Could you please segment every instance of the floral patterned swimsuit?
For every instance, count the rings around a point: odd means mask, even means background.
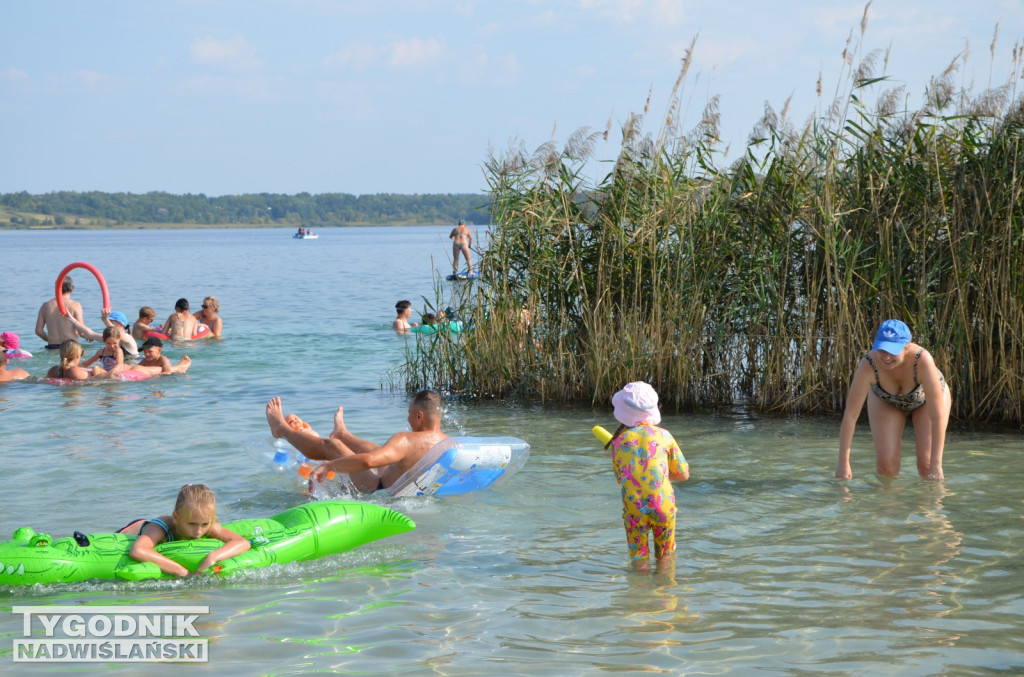
[[[669,475],[684,473],[689,467],[674,438],[668,431],[647,423],[642,423],[618,435],[612,442],[612,459],[616,477],[620,485],[623,504],[623,520],[631,557],[635,560],[649,560],[648,532],[653,531],[656,558],[660,559],[676,550],[675,532],[676,510],[675,496]]]

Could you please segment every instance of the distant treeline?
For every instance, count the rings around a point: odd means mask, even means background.
[[[220,224],[303,224],[315,226],[334,226],[376,224],[442,224],[456,222],[460,219],[479,224],[489,222],[489,196],[482,194],[403,194],[384,193],[365,195],[338,193],[285,195],[267,193],[208,197],[202,194],[177,195],[164,192],[150,192],[146,194],[62,191],[35,195],[25,192],[0,194],[0,208],[17,213],[5,219],[12,227],[38,225],[72,226],[107,222],[112,225],[160,223],[213,225]]]

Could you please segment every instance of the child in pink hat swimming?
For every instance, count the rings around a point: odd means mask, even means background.
[[[636,564],[645,567],[649,561],[648,532],[653,531],[656,559],[659,563],[672,555],[676,548],[675,530],[676,512],[675,496],[671,481],[686,481],[689,477],[688,465],[672,434],[659,427],[661,416],[658,407],[658,395],[650,385],[644,382],[634,382],[628,384],[612,397],[615,417],[621,424],[604,447],[612,449],[612,459],[617,481],[620,485],[623,504],[623,520],[631,557]]]
[[[12,331],[5,331],[0,334],[0,349],[5,353],[7,358],[31,358],[32,354],[27,351],[20,349],[20,338],[18,334]]]

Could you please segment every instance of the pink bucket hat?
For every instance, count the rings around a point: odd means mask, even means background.
[[[628,384],[621,390],[613,395],[612,400],[616,420],[629,427],[633,427],[645,422],[654,425],[660,424],[661,416],[658,406],[659,397],[650,385],[644,382],[633,382]]]
[[[0,333],[0,341],[2,341],[6,349],[15,350],[19,348],[20,342],[19,335],[12,331],[7,331]]]

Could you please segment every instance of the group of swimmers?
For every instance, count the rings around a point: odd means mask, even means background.
[[[473,267],[470,248],[472,244],[472,234],[464,221],[460,220],[449,236],[453,243],[453,274],[457,274],[460,254],[465,258],[469,275],[473,275]],[[408,300],[401,300],[396,303],[396,318],[392,324],[393,329],[400,334],[408,333],[413,327],[421,326],[419,322],[410,322],[412,311],[412,303]],[[455,320],[449,308],[435,313],[427,312],[422,315],[422,325],[437,325]]]
[[[839,441],[839,456],[835,476],[840,479],[851,479],[850,455],[855,425],[866,404],[876,455],[876,474],[893,478],[900,470],[902,433],[909,418],[915,429],[917,472],[924,479],[942,480],[944,444],[952,402],[950,387],[928,350],[913,342],[909,327],[898,319],[882,321],[870,350],[863,355],[851,381]],[[689,466],[672,434],[658,425],[661,420],[658,395],[651,385],[640,381],[627,384],[611,398],[614,414],[620,425],[607,442],[623,505],[622,517],[631,559],[642,568],[649,566],[648,534],[653,534],[654,554],[659,565],[667,561],[675,550],[676,503],[672,482],[689,480]],[[441,430],[441,399],[436,393],[426,390],[416,394],[409,406],[410,433],[397,433],[382,446],[353,436],[346,427],[341,406],[337,410],[333,432],[322,438],[307,426],[290,425],[283,412],[280,398],[272,398],[265,408],[271,435],[287,440],[308,458],[325,462],[311,474],[311,481],[321,481],[329,471],[348,473],[358,489],[368,492],[388,487],[446,435]],[[395,329],[408,319],[409,306],[400,301]]]
[[[410,322],[412,310],[412,303],[408,300],[401,300],[396,303],[396,318],[391,325],[397,334],[405,334],[411,331],[415,327],[421,326],[419,322]],[[454,315],[454,310],[450,307],[443,310],[438,310],[437,313],[428,312],[423,314],[422,319],[422,326],[437,326],[443,323],[457,322]]]
[[[839,455],[835,476],[840,479],[852,478],[850,455],[856,423],[866,404],[876,455],[876,473],[886,478],[897,475],[900,468],[902,433],[909,417],[915,430],[917,470],[922,478],[941,480],[945,435],[952,404],[951,389],[928,350],[912,342],[910,328],[900,320],[890,319],[880,325],[871,348],[864,353],[851,381],[839,439]],[[611,398],[614,414],[620,425],[607,442],[616,479],[621,488],[622,516],[631,560],[643,568],[649,561],[648,533],[653,535],[654,555],[659,564],[667,561],[675,550],[676,503],[672,482],[689,480],[689,466],[672,434],[659,426],[661,419],[658,394],[648,383],[638,381],[627,384]],[[269,400],[265,412],[271,435],[287,440],[307,458],[323,462],[310,476],[311,482],[323,481],[330,472],[349,474],[356,488],[367,493],[389,487],[438,443],[448,437],[441,429],[442,400],[436,392],[423,389],[413,397],[408,407],[409,432],[395,433],[382,445],[354,436],[347,428],[341,407],[337,408],[332,433],[322,438],[293,414],[285,417],[280,397]],[[224,545],[208,555],[197,571],[249,549],[248,542],[216,523],[213,494],[204,485],[185,485],[171,516],[136,521],[121,531],[139,535],[130,555],[137,560],[155,562],[164,572],[188,576],[188,570],[152,550],[162,540],[209,537],[224,541]],[[104,347],[85,363],[107,374],[117,369],[121,333],[114,313],[107,315],[116,321],[103,333]],[[82,372],[80,345],[74,339],[61,344],[61,363],[47,374],[63,379]],[[174,368],[161,361],[159,339],[149,338],[144,345],[146,359],[139,364],[166,374],[188,369],[187,357]],[[411,302],[400,301],[394,328],[401,333],[410,329]],[[19,348],[17,335],[7,331],[0,335],[5,351]]]
[[[41,305],[37,317],[35,332],[45,343],[47,349],[59,351],[61,362],[47,371],[46,378],[66,380],[106,379],[123,377],[136,378],[187,371],[192,362],[186,354],[176,365],[163,355],[163,337],[172,340],[195,339],[201,328],[204,337],[222,338],[223,321],[219,314],[220,304],[214,296],[206,296],[198,312],[192,313],[187,299],[179,298],[174,311],[163,325],[154,327],[156,312],[150,305],[140,308],[137,320],[132,325],[123,312],[103,309],[101,319],[106,326],[102,332],[93,331],[84,321],[82,305],[70,297],[75,288],[71,277],[66,276],[62,281],[60,305],[55,297]],[[0,358],[0,382],[25,379],[31,375],[25,369],[7,369],[7,359],[32,356],[20,349],[20,338],[15,332],[7,331],[3,333],[3,354]],[[105,344],[92,356],[83,360],[84,350],[78,338]],[[135,364],[129,364],[128,359],[139,358],[141,343],[142,360]]]

